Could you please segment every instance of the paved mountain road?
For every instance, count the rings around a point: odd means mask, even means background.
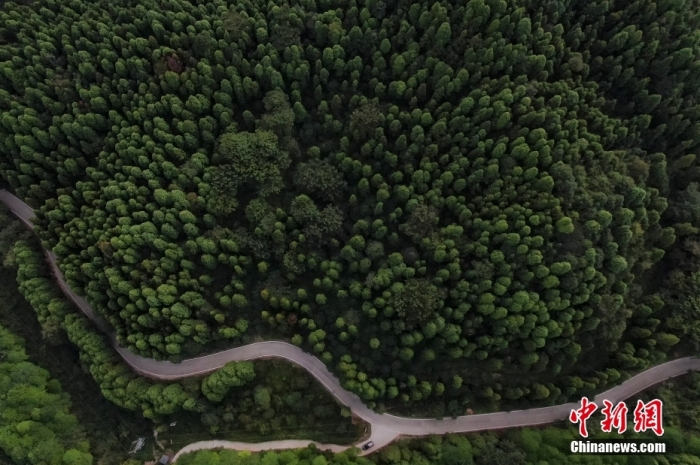
[[[443,419],[422,419],[399,417],[387,414],[378,414],[367,407],[357,395],[345,390],[337,379],[319,359],[288,343],[277,341],[260,342],[184,361],[178,364],[144,358],[131,352],[117,344],[109,325],[103,317],[95,312],[83,298],[74,294],[66,284],[58,268],[55,255],[50,251],[46,253],[55,277],[64,293],[91,319],[106,333],[110,335],[115,348],[126,362],[138,373],[149,378],[164,380],[174,380],[208,373],[221,367],[230,362],[276,357],[285,359],[305,369],[320,382],[341,403],[351,409],[353,413],[371,425],[371,435],[368,440],[372,440],[376,445],[366,453],[374,452],[402,435],[417,436],[455,432],[472,432],[544,424],[566,419],[571,409],[579,407],[577,403],[566,404],[543,408],[465,416]],[[619,402],[647,388],[670,378],[695,370],[700,370],[700,358],[688,357],[675,360],[650,368],[615,387],[596,396],[595,400],[600,406],[603,399]],[[178,454],[200,449],[222,447],[255,451],[262,450],[303,447],[312,441],[290,440],[254,444],[225,441],[204,441],[191,444],[182,449]],[[0,201],[9,207],[28,227],[32,227],[31,221],[35,216],[32,208],[5,190],[0,190]],[[345,450],[347,446],[317,444],[320,449]]]

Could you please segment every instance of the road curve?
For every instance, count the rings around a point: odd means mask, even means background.
[[[368,452],[373,452],[390,443],[401,435],[418,436],[463,432],[471,432],[546,424],[566,419],[571,410],[578,407],[578,402],[542,408],[464,416],[445,419],[431,419],[409,418],[377,413],[367,407],[357,395],[344,389],[337,378],[329,371],[322,361],[293,345],[279,341],[260,342],[204,356],[186,360],[178,364],[141,357],[118,345],[109,325],[104,318],[92,309],[85,299],[73,293],[65,282],[56,262],[53,252],[47,251],[46,256],[54,275],[65,295],[106,333],[110,335],[114,347],[125,361],[139,374],[153,379],[172,380],[209,373],[231,362],[275,357],[287,360],[305,369],[320,382],[341,403],[350,408],[355,415],[370,424],[372,430],[370,438],[376,445]],[[686,357],[655,366],[596,396],[594,400],[601,406],[603,399],[618,402],[667,379],[700,369],[700,358]],[[252,451],[303,447],[314,441],[275,441],[253,444],[217,440],[197,442],[186,446],[176,455],[200,449],[225,447]],[[31,221],[35,216],[32,208],[7,191],[0,189],[0,200],[29,227],[33,228]],[[353,446],[328,445],[315,443],[320,449],[329,449],[338,452]]]

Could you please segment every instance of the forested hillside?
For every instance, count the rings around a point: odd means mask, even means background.
[[[206,450],[182,455],[176,462],[181,465],[252,465],[260,463],[273,463],[281,465],[462,465],[555,465],[568,464],[599,465],[695,465],[700,455],[700,424],[697,403],[700,375],[693,373],[671,381],[667,381],[659,388],[627,400],[627,405],[635,405],[638,398],[646,402],[652,399],[661,399],[664,404],[663,422],[665,430],[663,437],[658,439],[652,432],[637,433],[630,429],[622,436],[615,431],[608,433],[600,432],[600,412],[596,413],[588,422],[589,439],[600,440],[643,442],[662,442],[666,444],[666,454],[632,455],[570,455],[570,442],[581,439],[577,427],[569,423],[539,428],[524,428],[492,433],[437,436],[399,440],[366,457],[357,457],[353,451],[336,454],[318,451],[312,447],[291,451],[272,451],[251,454],[245,451],[222,450],[218,451]]]
[[[700,377],[696,372],[665,383],[660,387],[628,400],[626,405],[634,405],[638,399],[647,402],[652,399],[661,399],[664,403],[663,423],[665,430],[662,441],[651,432],[637,433],[629,428],[622,437],[614,429],[612,433],[601,433],[599,420],[602,416],[598,412],[588,423],[589,439],[600,440],[643,442],[663,442],[666,446],[666,454],[630,455],[575,455],[569,453],[571,441],[581,439],[577,426],[568,423],[540,428],[523,428],[493,433],[435,436],[399,440],[366,457],[357,457],[355,450],[336,454],[319,451],[313,446],[303,449],[254,453],[222,449],[218,451],[206,450],[184,454],[176,462],[181,465],[255,465],[259,463],[285,465],[476,465],[559,465],[564,464],[609,465],[695,465],[700,455],[700,424],[696,406]]]
[[[697,463],[697,455],[700,451],[700,440],[695,436],[675,430],[668,430],[670,453],[661,455],[568,455],[569,442],[580,438],[574,426],[568,429],[550,427],[542,430],[525,429],[500,435],[488,434],[438,436],[404,441],[388,446],[368,457],[358,457],[350,451],[337,454],[319,451],[311,447],[294,451],[271,451],[252,454],[230,450],[202,451],[184,455],[176,462],[181,465],[252,465],[273,463],[281,465],[476,465],[554,465],[567,464],[602,465],[692,465]],[[599,440],[606,435],[595,435]],[[611,439],[619,441],[619,436]]]
[[[62,392],[60,382],[50,378],[47,371],[29,362],[22,345],[23,341],[0,326],[0,398],[0,449],[17,464],[78,465],[88,465],[93,464],[89,441],[75,416],[70,413],[70,401],[67,395]]]
[[[112,465],[120,462],[128,450],[123,448],[138,436],[158,429],[166,439],[173,439],[176,448],[215,434],[224,439],[310,439],[341,444],[354,443],[368,427],[364,422],[352,417],[348,409],[342,408],[325,388],[301,368],[279,360],[231,363],[206,376],[196,376],[177,382],[155,382],[134,373],[111,346],[108,338],[97,331],[88,319],[64,297],[53,279],[36,242],[12,216],[0,205],[0,264],[8,267],[0,270],[14,272],[16,279],[9,282],[15,291],[0,294],[5,305],[10,306],[15,297],[24,298],[29,303],[13,311],[0,305],[0,319],[22,329],[29,337],[45,339],[39,343],[50,347],[32,355],[52,365],[75,389],[80,382],[66,365],[60,366],[61,360],[46,357],[46,352],[66,350],[61,345],[64,339],[77,347],[80,359],[78,364],[96,383],[77,389],[84,426],[93,428],[89,431],[98,465]],[[132,410],[146,421],[135,422],[118,407],[106,408],[94,399],[93,395],[100,396],[121,408]],[[36,331],[26,327],[26,318],[39,320]],[[37,315],[17,315],[22,311],[32,312],[32,306]],[[181,424],[175,428],[168,428],[170,423]],[[0,278],[5,279],[12,273],[3,273]],[[50,386],[59,386],[55,379]],[[35,440],[42,438],[40,430]],[[4,447],[0,435],[0,450]]]
[[[696,154],[700,132],[700,58],[697,1],[537,1],[475,0],[464,2],[322,0],[294,2],[36,0],[29,6],[6,2],[0,15],[0,170],[7,185],[39,211],[38,229],[45,245],[57,254],[68,283],[113,324],[120,343],[143,356],[180,358],[243,342],[243,336],[286,338],[316,354],[340,375],[346,387],[378,407],[421,404],[436,414],[462,414],[467,406],[527,400],[553,403],[594,390],[660,360],[683,338],[682,347],[692,347],[699,339],[695,303],[674,311],[699,284],[688,261],[700,254],[697,238],[700,216]]]
[[[19,241],[12,252],[17,256],[19,289],[37,312],[39,320],[45,328],[65,331],[70,341],[79,348],[81,361],[100,387],[103,396],[121,407],[137,411],[158,426],[180,420],[187,420],[187,431],[191,434],[203,431],[211,433],[228,432],[234,429],[251,432],[261,436],[308,437],[324,432],[335,434],[334,439],[355,440],[357,429],[349,415],[321,385],[302,369],[279,361],[233,362],[206,376],[197,376],[178,382],[158,382],[139,376],[123,361],[110,345],[108,338],[98,333],[86,317],[75,311],[52,280],[42,256],[31,248],[26,242]],[[329,418],[333,418],[332,428],[327,427]]]

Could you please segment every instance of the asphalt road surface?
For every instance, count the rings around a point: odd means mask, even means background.
[[[118,345],[111,329],[105,319],[91,308],[84,298],[74,294],[66,284],[58,267],[54,253],[49,251],[45,254],[56,279],[65,295],[73,301],[79,309],[111,337],[113,345],[123,358],[137,373],[150,378],[162,380],[174,380],[208,373],[221,367],[230,362],[276,357],[287,360],[303,368],[323,384],[334,397],[371,426],[371,436],[356,446],[360,446],[370,440],[376,445],[362,454],[373,452],[390,443],[401,435],[416,436],[462,432],[471,432],[546,424],[566,419],[571,410],[579,407],[578,403],[573,403],[534,409],[473,415],[442,419],[427,419],[409,418],[377,413],[368,408],[357,395],[345,390],[338,379],[327,368],[321,360],[288,343],[277,341],[260,342],[204,356],[186,360],[178,364],[141,357]],[[700,358],[688,357],[667,362],[644,371],[615,387],[596,396],[594,400],[600,407],[604,399],[619,402],[667,379],[700,369]],[[254,444],[218,440],[193,443],[182,449],[178,454],[200,449],[225,447],[234,449],[255,451],[304,447],[313,441],[296,440],[274,441]],[[10,208],[12,212],[31,228],[34,215],[33,209],[9,192],[0,189],[0,201]],[[315,443],[321,449],[330,449],[336,452],[344,450],[349,446],[329,445]]]

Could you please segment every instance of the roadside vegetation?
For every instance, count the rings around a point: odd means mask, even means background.
[[[367,429],[367,425],[340,406],[322,386],[302,369],[281,361],[268,360],[230,364],[208,376],[167,383],[154,382],[134,374],[88,319],[65,298],[50,274],[48,266],[36,240],[4,207],[0,207],[0,271],[0,296],[5,305],[0,311],[0,323],[7,324],[31,340],[32,356],[43,365],[53,370],[66,383],[73,398],[79,400],[74,408],[98,451],[100,465],[120,463],[133,440],[138,436],[151,437],[155,428],[162,433],[159,440],[164,446],[178,448],[191,442],[213,438],[254,441],[278,439],[309,439],[342,444],[353,444]],[[180,425],[167,430],[172,422]]]
[[[38,0],[30,6],[7,1],[0,14],[1,174],[10,187],[39,211],[37,229],[45,246],[56,252],[69,285],[111,322],[122,345],[143,356],[174,360],[244,343],[262,335],[290,341],[317,355],[371,406],[431,415],[456,415],[475,405],[552,404],[591,393],[665,359],[675,346],[687,353],[697,342],[695,308],[682,297],[697,287],[693,267],[697,257],[700,112],[697,107],[700,78],[697,4],[691,1],[587,2],[476,0],[465,3],[385,1],[224,2],[97,2]],[[97,350],[85,324],[72,317],[65,323],[84,352]],[[183,390],[165,403],[191,406],[197,401]]]
[[[4,328],[0,327],[0,405],[0,448],[15,464],[88,465],[92,463],[89,440],[78,420],[70,411],[71,405],[69,398],[62,390],[60,382],[50,377],[48,371],[28,361],[23,345],[24,341]]]
[[[122,346],[141,356],[176,361],[262,339],[286,340],[319,357],[344,385],[377,411],[437,417],[556,404],[593,395],[659,362],[700,351],[700,10],[698,0],[468,0],[302,0],[294,2],[251,0],[21,0],[0,2],[0,183],[37,210],[36,239],[5,219],[1,239],[23,295],[35,311],[45,342],[69,340],[106,399],[161,426],[182,414],[210,433],[241,429],[264,436],[284,428],[318,428],[332,418],[335,432],[346,439],[363,430],[307,373],[265,361],[233,363],[204,377],[168,383],[143,379],[130,371],[88,319],[74,310],[52,281],[40,245],[56,254],[67,283],[109,322]]]
[[[581,439],[576,428],[569,426],[536,429],[526,428],[510,432],[462,435],[432,436],[418,439],[402,440],[366,457],[357,457],[355,452],[345,452],[338,454],[320,451],[314,447],[298,450],[252,453],[229,450],[201,451],[184,455],[176,462],[181,465],[252,465],[272,463],[282,465],[453,465],[543,465],[575,464],[596,465],[692,465],[697,463],[697,458],[700,453],[700,436],[694,433],[685,433],[673,428],[668,428],[664,439],[667,445],[667,453],[655,455],[572,455],[569,451],[571,441]],[[624,437],[614,434],[602,434],[592,433],[589,439],[635,440],[649,442],[661,442],[660,438],[643,434],[625,433]]]

